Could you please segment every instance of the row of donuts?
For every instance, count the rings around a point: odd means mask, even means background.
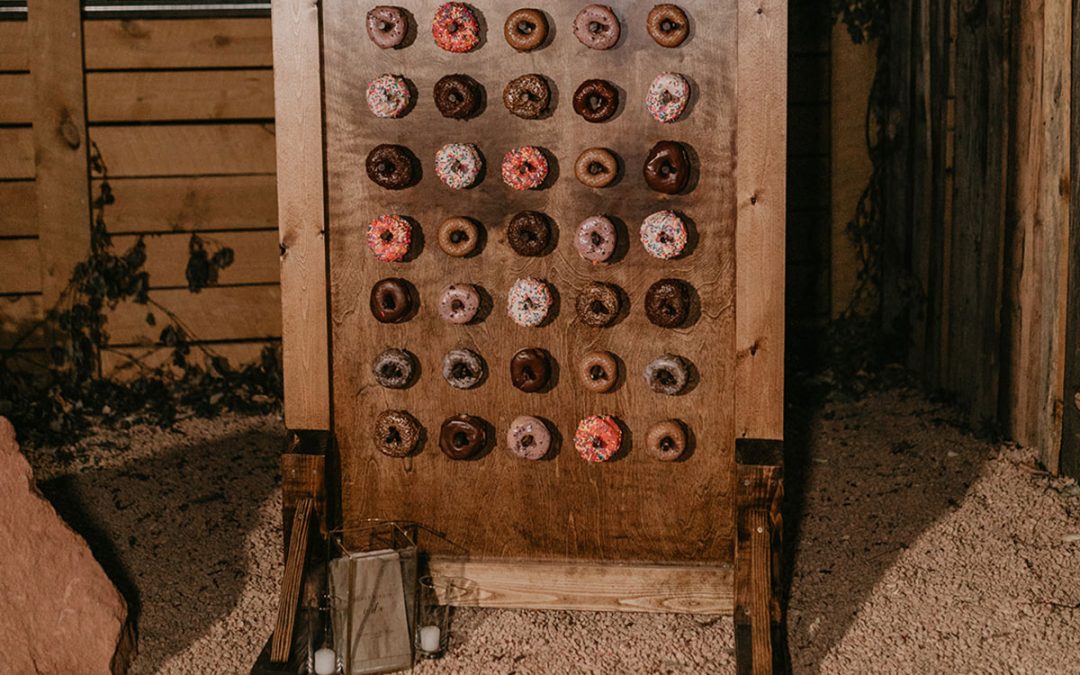
[[[674,195],[684,192],[690,184],[692,169],[690,155],[685,145],[676,141],[664,140],[654,144],[648,152],[641,172],[648,187],[657,192]],[[401,190],[415,185],[420,175],[417,158],[408,147],[394,144],[379,144],[366,155],[365,168],[368,178],[377,185],[388,190]],[[484,172],[484,159],[475,143],[450,143],[442,146],[435,154],[435,171],[442,183],[453,190],[467,189],[477,185]],[[521,146],[508,151],[503,157],[500,174],[504,183],[515,191],[544,188],[550,169],[549,154],[546,149],[535,146]],[[612,185],[619,176],[619,158],[608,148],[592,147],[582,152],[574,164],[575,178],[589,188],[603,188]]]
[[[417,454],[424,429],[414,416],[403,410],[385,410],[375,417],[372,439],[377,449],[388,457],[402,458]],[[490,443],[491,426],[482,418],[467,414],[456,414],[441,422],[438,440],[439,449],[452,460],[466,460],[478,456]],[[623,439],[622,427],[617,419],[608,415],[593,415],[580,420],[573,437],[574,448],[582,459],[595,463],[609,461],[620,453]],[[517,458],[536,461],[547,457],[552,449],[552,434],[546,421],[534,416],[518,416],[510,423],[506,435],[506,448]],[[647,431],[645,445],[650,455],[661,461],[674,461],[683,456],[687,447],[688,430],[680,419],[668,419],[653,424]]]
[[[645,293],[645,314],[651,323],[662,328],[680,328],[688,323],[696,294],[691,285],[680,279],[666,278],[653,283]],[[545,325],[549,320],[554,297],[553,289],[547,281],[534,277],[524,277],[516,280],[507,294],[507,315],[520,327],[534,327]],[[369,304],[372,314],[377,321],[388,324],[404,323],[412,318],[419,308],[416,289],[405,279],[385,278],[376,282],[371,289]],[[599,328],[612,326],[623,312],[625,292],[616,285],[602,282],[590,282],[578,294],[575,301],[576,318],[584,325]],[[461,325],[479,323],[483,318],[480,311],[486,291],[472,283],[451,283],[442,290],[437,305],[439,317],[449,324]]]
[[[552,377],[556,369],[556,363],[550,352],[541,348],[531,347],[517,351],[509,360],[510,383],[517,389],[526,393],[547,392],[553,383]],[[657,394],[676,396],[685,392],[694,378],[695,369],[689,360],[676,354],[664,353],[648,363],[642,373],[646,385]],[[419,379],[420,369],[415,355],[403,348],[387,348],[378,354],[371,364],[372,374],[377,384],[388,389],[408,389]],[[611,392],[620,380],[620,372],[625,369],[616,355],[608,351],[594,350],[583,355],[576,365],[577,382],[587,391],[598,394]],[[454,348],[443,356],[441,372],[447,383],[455,389],[466,390],[476,388],[486,381],[489,371],[486,361],[474,351],[466,348]]]
[[[468,119],[479,113],[485,96],[484,86],[466,74],[451,74],[440,78],[433,87],[433,98],[437,109],[443,117],[454,119]],[[549,111],[552,100],[551,85],[542,74],[528,73],[513,79],[503,89],[502,100],[505,108],[516,117],[529,120],[541,118]],[[682,116],[690,100],[691,86],[687,78],[678,73],[666,72],[658,75],[651,84],[645,97],[645,110],[660,124],[674,123]],[[387,73],[370,80],[366,90],[366,99],[369,109],[376,117],[390,119],[403,117],[412,109],[414,84],[401,75]],[[590,123],[601,123],[611,118],[618,110],[620,99],[619,89],[609,81],[601,79],[588,79],[578,86],[571,100],[574,112]]]
[[[654,258],[666,260],[678,258],[685,253],[689,240],[687,225],[679,214],[669,209],[652,213],[643,220],[639,229],[639,239],[645,251]],[[409,257],[414,239],[414,225],[408,217],[386,213],[372,220],[368,227],[367,244],[374,257],[381,262],[403,262]],[[506,227],[506,239],[511,249],[519,255],[527,257],[543,256],[550,252],[555,238],[555,225],[545,213],[534,211],[522,211],[511,217]],[[618,245],[618,228],[608,216],[592,215],[581,221],[575,231],[574,246],[581,258],[594,264],[606,263],[612,258]],[[451,257],[466,257],[477,251],[481,238],[481,226],[466,217],[457,216],[445,219],[438,229],[438,243],[441,250]]]
[[[469,52],[481,45],[481,26],[474,9],[465,3],[449,2],[439,6],[433,17],[431,30],[436,46],[453,54]],[[590,4],[579,11],[573,22],[573,33],[582,44],[592,50],[609,50],[618,43],[622,33],[622,24],[609,5]],[[366,24],[368,36],[375,45],[383,49],[406,47],[411,24],[409,12],[401,8],[392,6],[376,6],[367,13]],[[504,24],[503,34],[507,43],[519,52],[533,51],[544,46],[550,33],[546,15],[538,9],[522,8],[510,13]],[[689,35],[689,21],[685,12],[673,3],[653,6],[646,19],[646,30],[657,44],[666,48],[679,47]]]

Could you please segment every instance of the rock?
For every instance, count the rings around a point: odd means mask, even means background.
[[[86,542],[65,523],[36,488],[29,463],[20,452],[12,425],[0,416],[0,663],[2,673],[50,675],[56,674],[115,675],[126,673],[134,642],[127,620],[127,604],[94,558]]]

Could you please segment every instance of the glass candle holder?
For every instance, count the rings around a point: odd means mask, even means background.
[[[462,579],[446,577],[434,578],[427,576],[419,579],[415,635],[416,652],[419,657],[431,659],[441,657],[449,647],[450,627],[454,605],[459,605],[468,596],[470,581]]]

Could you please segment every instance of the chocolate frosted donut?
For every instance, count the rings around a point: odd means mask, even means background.
[[[390,144],[380,144],[370,151],[366,160],[366,171],[369,178],[378,185],[384,188],[393,190],[402,189],[408,187],[413,183],[415,158],[409,150],[403,146]]]
[[[481,299],[476,287],[471,284],[451,284],[444,288],[440,298],[438,309],[441,318],[451,324],[466,324],[474,319],[480,307]]]
[[[579,363],[578,372],[580,382],[588,390],[595,393],[604,393],[610,391],[614,386],[618,378],[618,366],[614,355],[609,352],[601,351],[593,351],[586,354]]]
[[[538,460],[542,458],[548,453],[551,443],[551,437],[550,432],[542,420],[531,416],[519,416],[510,423],[506,438],[508,450],[516,456],[528,460]]]
[[[676,47],[683,43],[689,34],[689,23],[685,12],[675,4],[661,4],[653,7],[647,18],[647,31],[657,44],[663,47],[670,48]]]
[[[367,13],[366,22],[368,36],[376,46],[385,49],[395,48],[402,44],[408,32],[408,18],[400,8],[389,6],[376,6]]]
[[[510,81],[504,88],[503,97],[504,106],[514,115],[523,119],[535,119],[540,117],[548,108],[551,98],[551,91],[546,79],[538,74],[525,74]]]
[[[440,431],[439,446],[443,453],[453,460],[462,460],[471,458],[485,446],[487,436],[484,424],[479,418],[464,414],[460,414],[448,418],[443,422]]]
[[[577,235],[575,239],[575,247],[581,257],[593,263],[599,263],[606,262],[613,254],[617,244],[617,231],[612,221],[602,215],[587,217],[578,227]]]
[[[650,149],[643,170],[643,175],[648,186],[655,191],[667,194],[676,194],[684,190],[689,182],[690,174],[690,161],[688,153],[682,144],[672,141],[660,141]]]
[[[609,82],[599,79],[591,79],[583,82],[575,91],[572,101],[572,106],[575,112],[589,122],[596,123],[602,122],[613,116],[618,109],[619,99],[618,89]]]
[[[484,376],[485,367],[483,359],[473,351],[466,349],[452,349],[444,356],[442,373],[447,382],[453,387],[459,389],[470,389],[478,385]]]
[[[482,96],[482,89],[479,83],[467,75],[461,74],[445,75],[437,81],[433,89],[433,94],[436,106],[440,113],[445,117],[455,119],[467,119],[475,114],[480,104]]]
[[[691,295],[690,288],[685,281],[677,279],[661,279],[650,286],[645,295],[645,310],[649,321],[658,326],[665,328],[676,328],[685,323],[689,315],[691,302]]]
[[[421,427],[415,418],[407,412],[402,410],[388,410],[380,413],[376,418],[372,434],[372,438],[377,449],[384,454],[396,458],[406,457],[415,450],[421,435]]]
[[[575,177],[583,184],[591,188],[601,188],[606,187],[614,181],[618,174],[618,160],[612,152],[604,148],[595,147],[584,150],[575,162]]]
[[[372,287],[369,304],[372,313],[377,320],[383,323],[397,323],[403,321],[410,313],[413,307],[412,295],[408,283],[402,279],[389,278],[380,280]]]
[[[594,327],[604,327],[610,325],[618,315],[620,307],[619,293],[615,288],[607,284],[593,283],[588,286],[578,295],[575,306],[578,318],[586,325]]]
[[[510,372],[512,385],[525,393],[533,393],[542,389],[548,384],[551,374],[551,365],[550,356],[545,350],[537,348],[529,348],[521,350],[514,354],[510,361]]]
[[[528,8],[522,8],[510,13],[504,25],[504,37],[508,44],[516,50],[522,52],[534,50],[543,44],[548,34],[548,26],[545,16],[540,10]]]
[[[678,420],[672,419],[659,422],[650,427],[646,435],[646,447],[649,454],[661,461],[674,461],[681,457],[687,448],[687,437],[684,425]]]
[[[451,217],[442,222],[439,229],[438,236],[439,245],[443,252],[452,257],[465,257],[472,253],[477,247],[479,243],[479,227],[471,220],[464,217]]]
[[[411,383],[415,373],[416,364],[414,356],[404,349],[391,348],[383,351],[373,360],[372,371],[377,383],[381,386],[392,389],[402,389],[408,387]]]
[[[601,50],[608,50],[618,42],[621,31],[620,22],[610,7],[598,4],[592,4],[583,8],[576,16],[573,23],[574,34],[581,43],[590,49]]]
[[[688,363],[680,357],[672,354],[665,354],[651,361],[646,368],[644,374],[645,379],[650,388],[657,393],[668,395],[677,395],[685,389],[689,381],[690,371]]]
[[[510,221],[507,228],[507,240],[512,249],[520,255],[530,257],[538,256],[544,253],[551,241],[551,227],[547,218],[544,214],[533,211],[524,211],[515,215]]]

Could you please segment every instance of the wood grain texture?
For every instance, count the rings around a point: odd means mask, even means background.
[[[273,175],[143,178],[109,178],[117,201],[108,207],[106,215],[110,233],[142,233],[236,229],[261,229],[277,227],[276,179]]]
[[[35,237],[23,239],[0,239],[0,293],[7,294],[15,293],[40,292],[41,288],[41,278],[39,262],[38,241]]]
[[[269,69],[246,70],[172,71],[98,72],[87,74],[88,118],[93,122],[253,119],[273,117],[273,73]],[[0,76],[0,102],[2,102],[4,80]]]
[[[640,27],[654,3],[637,0],[620,4],[626,41],[608,52],[588,52],[568,30],[578,7],[554,2],[546,7],[558,32],[554,45],[526,56],[514,53],[496,30],[516,2],[495,0],[480,7],[489,25],[488,44],[468,55],[447,55],[426,38],[403,50],[380,51],[363,35],[363,7],[342,2],[323,6],[330,220],[330,246],[335,426],[341,453],[345,523],[373,516],[414,520],[433,525],[477,558],[730,563],[732,552],[734,322],[736,3],[682,2],[697,28],[689,42],[675,51],[658,48]],[[695,190],[672,199],[647,190],[639,173],[648,149],[656,140],[680,138],[694,148],[701,171]],[[364,245],[368,221],[386,211],[415,217],[425,236],[424,250],[415,261],[400,266],[375,262]],[[662,263],[650,258],[636,239],[640,220],[662,207],[682,210],[696,223],[698,242],[686,258]],[[642,305],[643,292],[658,278],[683,277],[695,287],[703,305],[700,317],[688,328],[664,331],[647,322]],[[631,238],[626,256],[615,264],[594,268],[572,250],[576,224],[592,213],[608,213],[624,220]],[[365,178],[363,159],[380,142],[406,143],[423,163],[424,176],[418,187],[398,192],[383,191]],[[427,439],[417,456],[401,461],[381,456],[370,440],[373,416],[385,408],[409,408],[427,429]],[[558,175],[549,189],[514,194],[497,175],[504,151],[522,144],[542,145],[558,160]],[[506,317],[505,295],[516,277],[545,277],[560,294],[555,320],[543,328],[519,328]],[[494,448],[475,461],[451,462],[437,449],[436,436],[443,418],[461,412],[479,415],[494,426]],[[582,416],[611,413],[628,425],[623,457],[600,466],[581,461],[572,447],[573,432]],[[504,83],[523,72],[541,72],[553,81],[559,95],[552,116],[541,121],[518,120],[503,109],[499,99]],[[698,98],[688,116],[667,128],[658,126],[641,103],[654,76],[667,69],[692,78]],[[488,107],[479,118],[466,122],[443,119],[428,94],[439,76],[466,71],[487,89]],[[478,143],[487,163],[486,178],[472,190],[452,193],[432,174],[435,149],[450,141]],[[405,73],[422,93],[414,110],[400,120],[379,120],[365,113],[365,82],[383,72]],[[624,288],[631,302],[628,316],[611,328],[589,329],[575,320],[573,306],[580,288],[596,279]],[[418,316],[401,325],[378,325],[368,309],[369,288],[381,277],[402,275],[416,285],[422,302]],[[540,258],[519,258],[506,246],[505,222],[522,209],[544,210],[560,231],[555,252]],[[524,413],[548,418],[562,438],[552,460],[527,463],[512,456],[503,443],[509,421]],[[440,288],[457,280],[478,284],[491,294],[495,307],[481,323],[465,327],[448,327],[434,312]],[[548,349],[559,366],[558,384],[546,394],[525,394],[510,386],[507,363],[515,350],[536,345]],[[607,78],[624,89],[626,107],[611,121],[593,126],[573,113],[569,98],[579,82],[590,77]],[[650,392],[641,376],[647,363],[667,350],[687,357],[699,371],[699,383],[683,396],[663,397]],[[696,438],[693,454],[684,462],[659,464],[645,453],[642,440],[651,423],[673,416],[685,420]],[[489,240],[478,258],[450,259],[437,249],[435,231],[442,218],[457,214],[471,215],[485,226]],[[596,145],[609,146],[625,160],[626,174],[615,187],[590,192],[572,177],[573,161],[583,149]],[[417,385],[404,391],[380,390],[370,374],[371,359],[387,346],[406,346],[418,355],[423,373]],[[625,381],[611,394],[588,394],[576,383],[575,366],[582,353],[596,348],[613,350],[625,363]],[[440,376],[443,353],[457,346],[471,347],[485,358],[491,374],[481,387],[461,392],[451,389]],[[429,26],[434,7],[414,0],[404,3],[422,26]],[[783,171],[783,145],[767,164],[773,172]],[[783,177],[777,202],[782,262]],[[782,285],[770,310],[782,314]]]
[[[324,162],[322,100],[319,44],[319,9],[316,0],[275,0],[272,12],[276,60],[275,77],[277,95],[275,100],[276,120],[282,139],[277,148],[280,269],[282,287],[284,402],[286,424],[294,428],[330,429],[330,361],[328,337],[326,223],[324,205]]]
[[[231,287],[211,287],[193,295],[187,288],[151,291],[150,298],[178,316],[191,337],[196,340],[239,340],[280,337],[280,288],[275,284]],[[169,320],[164,312],[152,306],[127,302],[120,305],[110,314],[108,327],[112,345],[154,344]],[[155,315],[157,325],[149,326],[145,318],[149,312]]]
[[[0,181],[0,202],[3,206],[0,210],[0,237],[15,237],[36,236],[38,232],[36,218],[36,200],[33,180]]]
[[[32,83],[30,73],[18,73],[8,74],[0,73],[0,124],[29,124],[32,120]]]
[[[87,21],[85,25],[86,65],[87,70],[118,69],[161,69],[232,67],[236,68],[267,67],[273,65],[270,24],[268,19],[218,19],[182,20],[105,20]]]
[[[1080,407],[1077,402],[1080,391],[1080,150],[1073,146],[1069,152],[1070,180],[1068,188],[1070,198],[1069,227],[1067,257],[1068,272],[1067,281],[1065,368],[1063,394],[1065,398],[1059,468],[1061,473],[1076,478],[1080,478]],[[1080,100],[1080,0],[1072,0],[1071,29],[1072,33],[1071,54],[1070,92],[1072,101]],[[1080,105],[1070,105],[1070,137],[1075,140],[1080,138]]]
[[[19,21],[5,21],[0,23],[0,71],[29,71],[29,35],[27,22]]]
[[[781,511],[783,494],[782,467],[775,465],[755,465],[739,464],[737,468],[736,492],[737,524],[734,587],[735,605],[734,610],[737,672],[741,675],[764,675],[787,672],[786,643],[783,633],[780,566],[783,525]]]
[[[737,437],[776,439],[783,438],[784,366],[784,325],[786,176],[786,83],[787,7],[786,0],[738,0],[738,124],[736,132],[737,222],[735,247],[737,260],[735,408]]]
[[[0,128],[0,148],[4,148],[4,152],[0,152],[0,180],[15,179],[31,179],[35,177],[33,138],[33,133],[30,127],[11,127],[9,128]]]
[[[200,235],[206,249],[211,254],[221,246],[233,249],[235,258],[233,264],[218,273],[217,283],[222,285],[262,283],[278,283],[278,246],[276,232],[271,230],[256,231],[208,233]],[[149,273],[151,288],[174,287],[183,287],[187,285],[186,272],[189,259],[189,247],[191,234],[187,233],[144,235],[147,257],[144,269]],[[133,235],[113,236],[113,245],[117,251],[126,250],[136,243],[138,237]]]
[[[731,614],[733,607],[731,565],[709,565],[689,566],[628,564],[548,563],[513,560],[501,561],[462,561],[449,558],[434,558],[429,565],[433,576],[464,578],[476,584],[461,600],[460,605],[494,608],[569,609],[588,611],[689,612],[697,614]]]
[[[274,128],[272,124],[253,123],[249,124],[169,124],[146,126],[98,126],[91,129],[91,139],[98,145],[109,169],[109,177],[192,176],[230,174],[272,174],[275,170],[275,149]]]

